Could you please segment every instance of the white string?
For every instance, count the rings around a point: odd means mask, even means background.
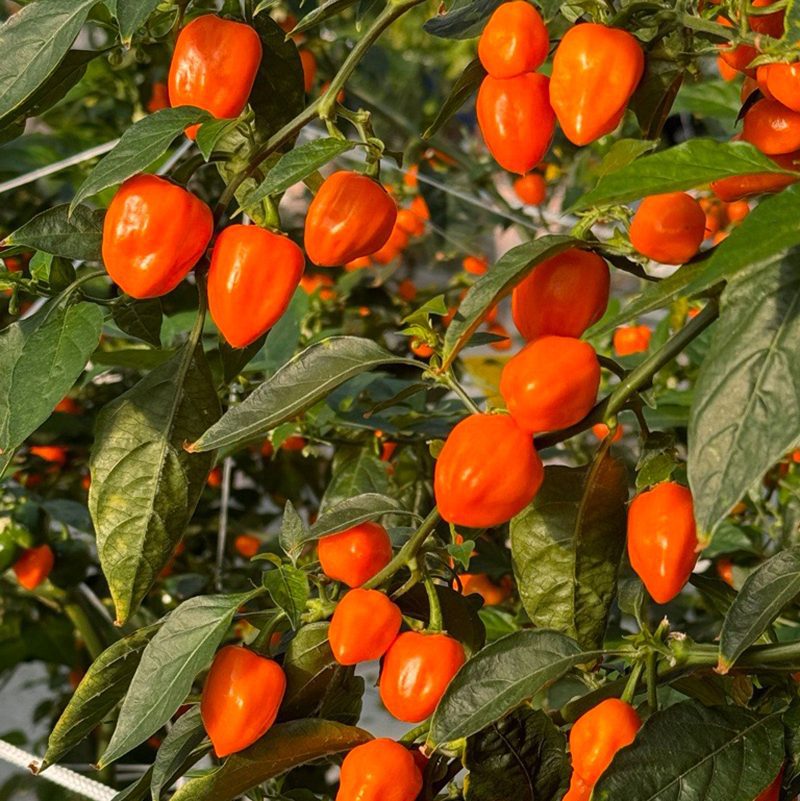
[[[54,764],[38,775],[51,782],[93,801],[111,801],[117,793],[115,790],[66,768]],[[23,769],[34,769],[40,764],[35,756],[0,739],[0,759]]]

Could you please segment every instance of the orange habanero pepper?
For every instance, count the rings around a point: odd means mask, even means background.
[[[774,99],[793,111],[800,112],[800,61],[791,63],[775,63],[763,65],[758,68],[758,77],[759,85],[763,84]]]
[[[479,127],[487,147],[496,161],[503,169],[522,175],[527,173],[540,162],[550,146],[555,128],[555,116],[551,107],[548,92],[549,80],[546,76],[536,73],[526,73],[512,78],[500,79],[488,76],[482,81],[478,94],[476,108]]]
[[[304,255],[300,247],[287,237],[272,232],[255,225],[231,225],[224,229],[215,242],[208,277],[208,295],[209,309],[213,320],[228,343],[235,348],[242,348],[250,344],[274,325],[286,310],[300,281],[305,263]]]
[[[242,534],[237,536],[234,541],[234,548],[238,554],[245,558],[249,559],[256,555],[259,551],[261,543],[259,539],[253,535]]]
[[[761,172],[728,177],[712,182],[710,186],[713,192],[723,201],[732,202],[756,195],[775,193],[800,180],[800,174],[790,175],[786,174]],[[776,156],[772,159],[783,169],[796,171],[798,167],[796,162],[800,162],[800,151],[788,154]]]
[[[388,240],[393,230],[397,215],[396,203],[380,184],[366,176],[351,171],[337,171],[325,180],[310,204],[306,218],[304,243],[306,252],[313,263],[322,266],[342,265],[362,256],[368,256],[381,248]]]
[[[213,216],[206,204],[184,189],[164,179],[153,175],[141,174],[125,181],[112,200],[104,220],[102,248],[103,261],[111,278],[127,294],[140,299],[162,296],[173,290],[195,265],[205,251],[213,232]]]
[[[673,599],[685,585],[696,563],[698,543],[694,518],[692,496],[689,489],[673,482],[663,482],[650,490],[639,494],[633,499],[628,510],[627,535],[627,545],[630,562],[633,569],[641,579],[652,598],[658,603],[663,604]]]
[[[570,28],[562,39],[555,52],[550,85],[550,101],[563,131],[569,140],[577,145],[585,145],[614,130],[619,123],[644,71],[644,55],[638,41],[626,31],[593,23],[583,23]]]
[[[647,196],[641,203],[632,219],[629,232],[631,244],[637,252],[649,258],[664,264],[683,264],[697,254],[705,236],[706,224],[706,215],[697,200],[683,191]]]
[[[614,331],[613,338],[613,345],[615,354],[622,357],[646,351],[648,349],[652,333],[648,327],[644,325],[636,326],[620,326]]]
[[[387,710],[398,720],[411,723],[420,722],[431,715],[452,679],[467,659],[462,644],[446,634],[410,632],[400,634],[385,654],[379,681],[380,697]]]
[[[758,101],[748,109],[744,116],[743,123],[742,140],[749,142],[766,155],[783,155],[800,149],[800,112],[792,110],[777,101],[764,98]]]
[[[54,565],[54,553],[48,544],[25,549],[13,565],[13,570],[20,585],[29,591],[33,590],[46,580]]]
[[[361,586],[386,566],[392,558],[391,541],[385,527],[373,522],[364,522],[341,532],[322,537],[318,544],[318,555],[323,572],[330,578],[340,581],[351,587]]]
[[[534,340],[506,363],[501,374],[500,390],[510,414],[522,429],[531,433],[564,429],[583,419],[595,403],[601,375],[600,365],[592,345],[576,338],[547,335]]]
[[[589,801],[592,791],[592,787],[585,782],[575,771],[573,771],[567,793],[563,796],[562,801]]]
[[[512,316],[519,333],[529,341],[548,334],[571,337],[579,337],[605,313],[609,298],[610,276],[608,265],[598,254],[576,248],[572,248],[538,264],[529,275],[515,287],[512,296]]]
[[[280,665],[243,647],[230,645],[224,647],[217,652],[205,682],[201,699],[201,715],[204,726],[212,742],[216,756],[221,757],[243,750],[263,736],[275,720],[286,689],[286,677]]]
[[[169,99],[172,106],[190,105],[203,109],[217,118],[237,118],[248,101],[262,57],[261,41],[256,31],[248,25],[208,14],[196,18],[182,29],[177,39],[168,76]],[[199,124],[186,129],[186,135],[191,139],[195,139]]]
[[[510,520],[533,500],[543,481],[543,465],[536,451],[530,434],[522,430],[509,415],[473,414],[457,424],[450,433],[436,461],[434,480],[435,499],[440,513],[446,521],[459,525],[475,528],[495,526]]]
[[[304,83],[304,91],[308,94],[312,89],[316,75],[317,69],[317,64],[315,56],[310,50],[302,49],[299,53],[303,73]]]
[[[526,205],[539,205],[544,201],[546,194],[546,182],[543,176],[538,173],[530,173],[515,180],[513,184],[514,191],[518,198]]]
[[[541,16],[534,6],[526,0],[512,0],[497,7],[486,24],[479,40],[478,53],[481,64],[490,76],[501,79],[510,78],[536,70],[547,58],[549,43],[548,33]]]
[[[784,764],[775,778],[757,797],[754,801],[779,801],[785,765]]]
[[[350,589],[338,603],[331,620],[328,637],[332,652],[337,662],[343,665],[354,665],[361,662],[380,659],[398,635],[402,621],[400,609],[384,594],[376,590]]]
[[[386,738],[379,738],[358,746],[348,753],[342,764],[336,801],[414,801],[421,791],[423,784],[422,774],[414,757],[409,750],[399,743]]]

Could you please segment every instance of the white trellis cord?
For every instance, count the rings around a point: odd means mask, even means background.
[[[115,790],[66,768],[56,765],[49,767],[38,776],[93,801],[111,801],[117,793]],[[24,769],[30,769],[32,765],[38,765],[39,761],[37,757],[0,739],[0,759],[11,764]]]

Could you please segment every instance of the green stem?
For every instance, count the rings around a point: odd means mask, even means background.
[[[252,650],[267,656],[271,656],[270,640],[277,627],[286,616],[284,612],[279,612],[262,628],[249,647]]]
[[[654,650],[650,650],[647,656],[646,667],[646,677],[648,704],[651,713],[656,712],[658,708],[657,685],[657,654]]]
[[[443,628],[443,622],[441,609],[435,584],[429,575],[426,573],[423,579],[429,604],[429,616],[427,630],[434,633],[440,633]]]
[[[620,699],[630,704],[633,702],[644,666],[643,662],[639,661],[634,666],[627,680],[625,687]]]
[[[410,744],[421,738],[426,736],[430,729],[431,721],[429,719],[405,733],[398,741],[405,744]]]
[[[473,414],[481,414],[481,410],[474,402],[452,373],[451,370],[441,376],[442,381],[459,397],[465,407]]]
[[[438,510],[435,506],[416,531],[393,558],[386,567],[374,576],[362,586],[365,590],[377,587],[384,583],[409,563],[411,559],[415,557],[419,549],[435,528],[440,519]]]
[[[71,602],[64,605],[64,611],[83,640],[93,660],[97,658],[104,650],[105,646],[96,632],[84,610],[78,603]]]

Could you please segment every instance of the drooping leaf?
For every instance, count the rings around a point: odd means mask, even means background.
[[[464,758],[464,767],[470,772],[465,794],[466,801],[493,801],[498,798],[512,798],[521,801],[556,798],[559,791],[566,789],[571,773],[565,738],[543,711],[523,708],[492,724],[476,736],[468,738]]]
[[[306,573],[302,570],[289,565],[283,565],[265,573],[262,582],[276,606],[284,612],[295,630],[300,627],[300,617],[304,611],[306,602],[310,595],[309,581]]]
[[[778,553],[758,566],[748,577],[730,607],[723,623],[720,639],[720,669],[727,671],[741,655],[764,631],[778,616],[781,612],[800,592],[800,547],[796,546]]]
[[[235,119],[212,119],[202,124],[198,130],[195,141],[203,157],[208,161],[216,146],[230,133],[239,125],[239,121],[236,117]]]
[[[480,325],[489,309],[505,296],[539,263],[579,243],[567,236],[548,235],[513,248],[503,255],[467,292],[446,332],[444,346],[444,367],[448,367]]]
[[[545,480],[533,503],[511,521],[511,543],[515,575],[525,610],[536,626],[555,629],[575,638],[586,648],[601,647],[610,608],[616,593],[616,580],[625,541],[627,484],[624,466],[602,449],[590,469],[549,466],[545,469]]]
[[[284,154],[268,172],[263,182],[243,201],[242,206],[246,209],[256,205],[266,198],[283,192],[325,165],[337,156],[356,147],[356,142],[337,138],[325,138],[308,142],[297,147]]]
[[[109,187],[121,183],[132,176],[145,170],[165,152],[176,138],[189,126],[209,119],[210,115],[201,109],[189,106],[161,109],[144,117],[125,131],[117,144],[93,169],[78,189],[69,207],[72,214],[82,201]]]
[[[80,375],[100,339],[103,317],[101,308],[91,303],[72,303],[63,299],[54,299],[29,318],[12,324],[0,334],[0,476],[5,471],[21,443],[47,419],[58,402],[66,395]]]
[[[201,717],[199,705],[194,705],[176,720],[160,745],[153,764],[153,771],[150,784],[150,790],[152,798],[157,801],[162,791],[167,788],[176,772],[184,763],[206,737]]]
[[[196,597],[182,603],[168,616],[159,630],[146,647],[122,705],[116,728],[107,748],[101,758],[101,764],[107,765],[124,755],[151,736],[171,718],[185,699],[197,674],[209,665],[238,608],[252,597],[254,592],[232,595],[212,595]]]
[[[630,108],[636,115],[643,137],[648,140],[658,139],[676,98],[684,77],[684,67],[671,58],[667,59],[647,58],[644,74],[629,104]]]
[[[756,481],[800,440],[800,275],[797,270],[798,254],[795,250],[782,258],[774,258],[753,266],[733,280],[722,295],[720,319],[716,324],[713,340],[698,377],[690,416],[688,474],[694,500],[695,515],[701,540],[706,540],[721,520]]]
[[[435,135],[457,112],[472,95],[476,92],[486,73],[479,59],[475,57],[465,68],[454,84],[438,111],[433,121],[425,131],[423,135],[423,139],[428,139]]]
[[[247,749],[230,756],[219,770],[189,780],[172,796],[171,801],[231,801],[248,790],[272,778],[279,776],[297,766],[345,752],[371,739],[371,735],[361,729],[327,720],[311,719],[302,719],[274,725],[261,739]]]
[[[309,539],[307,526],[296,510],[293,504],[287,500],[284,511],[279,539],[281,548],[295,563],[304,545]]]
[[[387,496],[376,493],[366,493],[348,498],[325,512],[311,527],[309,534],[309,539],[314,539],[345,530],[352,527],[388,514],[414,516],[413,512],[403,510],[399,502]]]
[[[40,770],[51,764],[59,762],[76,745],[89,735],[98,724],[102,722],[123,697],[137,668],[144,650],[159,628],[155,625],[142,629],[108,646],[90,666],[54,727],[48,739],[48,746]]]
[[[161,0],[115,0],[116,9],[115,14],[119,24],[120,34],[123,44],[130,44],[133,35],[145,22],[158,5]]]
[[[423,26],[426,32],[438,37],[449,39],[467,39],[479,35],[487,19],[500,4],[503,0],[457,0],[447,12],[426,21]]]
[[[580,210],[599,205],[625,203],[653,194],[691,189],[717,179],[733,176],[756,173],[783,173],[788,172],[746,142],[718,142],[714,140],[697,138],[651,155],[646,155],[616,172],[601,178],[595,188],[586,193],[572,206],[571,211]]]
[[[5,241],[7,245],[25,246],[64,258],[89,261],[100,261],[102,257],[101,252],[103,219],[103,212],[93,211],[83,205],[75,207],[70,218],[69,205],[63,204],[41,212],[7,237]]]
[[[320,512],[323,516],[329,511],[357,496],[365,494],[385,495],[390,489],[389,471],[387,463],[381,460],[370,447],[354,448],[343,447],[335,454],[333,464],[333,475],[320,504]]]
[[[0,118],[15,112],[38,90],[59,65],[80,31],[97,0],[48,0],[44,2],[29,4],[10,16],[0,28],[0,49],[4,54],[0,68],[0,85],[3,89],[0,99]]]
[[[209,455],[188,454],[183,448],[219,417],[219,400],[201,348],[188,343],[172,358],[148,374],[130,390],[104,408],[98,417],[90,464],[92,480],[89,498],[89,505],[96,532],[99,558],[115,604],[118,619],[124,622],[137,607],[173,553],[193,512],[212,465]]]
[[[312,28],[326,20],[332,18],[356,3],[358,0],[327,0],[301,18],[289,34],[295,36]]]
[[[518,631],[488,645],[464,665],[450,683],[433,716],[428,740],[434,744],[450,742],[475,733],[502,717],[527,699],[531,699],[577,664],[591,661],[592,657],[583,652],[575,641],[557,632],[539,629]]]
[[[141,340],[157,348],[160,347],[160,333],[162,322],[162,308],[160,299],[137,300],[124,295],[112,307],[112,316],[115,323],[124,333]]]
[[[706,707],[696,701],[687,701],[653,714],[645,723],[632,745],[618,752],[595,786],[593,796],[598,801],[614,801],[623,797],[627,801],[751,801],[775,779],[784,757],[783,730],[779,715],[760,717],[741,707]]]
[[[262,384],[240,404],[231,408],[190,447],[191,451],[202,452],[241,444],[286,422],[328,395],[332,390],[354,376],[385,364],[416,364],[411,360],[395,356],[370,340],[356,337],[340,336],[327,339],[312,345],[292,359]]]

